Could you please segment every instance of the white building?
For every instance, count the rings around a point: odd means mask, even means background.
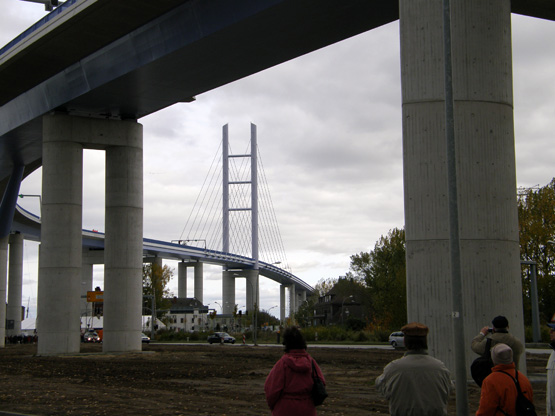
[[[181,332],[186,332],[205,331],[209,329],[208,310],[208,306],[203,305],[201,302],[194,298],[180,298],[174,297],[171,301],[170,311],[165,314],[168,319],[167,327],[170,331]]]

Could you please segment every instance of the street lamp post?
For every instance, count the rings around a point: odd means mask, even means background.
[[[41,195],[31,194],[19,194],[18,197],[22,199],[26,197],[34,197],[39,199],[39,216],[42,217],[42,199]]]

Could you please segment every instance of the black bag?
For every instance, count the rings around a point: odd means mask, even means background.
[[[484,354],[473,361],[470,368],[472,377],[477,384],[477,385],[481,387],[483,381],[491,372],[492,367],[494,366],[492,361],[490,352],[492,340],[491,338],[488,338],[486,342],[486,346]]]
[[[516,378],[514,378],[508,373],[504,371],[499,371],[505,374],[512,378],[516,385],[517,389],[517,397],[515,406],[516,414],[518,416],[537,416],[533,403],[522,393],[518,379],[518,372],[516,369],[515,372]],[[503,414],[508,415],[505,411],[498,407],[498,408]]]
[[[323,382],[319,377],[315,368],[314,361],[312,361],[312,376],[314,382],[312,392],[312,398],[315,406],[321,405],[324,401],[326,397],[328,397],[325,386]]]

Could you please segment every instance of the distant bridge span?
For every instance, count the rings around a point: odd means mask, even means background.
[[[255,262],[252,258],[230,253],[179,244],[152,239],[143,238],[143,254],[144,258],[153,257],[181,261],[196,261],[213,265],[225,266],[229,269],[236,269],[249,270],[254,268]],[[258,263],[260,275],[285,286],[295,285],[295,293],[304,291],[310,294],[315,291],[311,286],[291,273],[272,264],[260,261]],[[40,218],[18,206],[14,220],[14,228],[25,234],[25,239],[33,241],[40,241]],[[94,250],[104,250],[105,234],[99,232],[83,229],[83,248]]]

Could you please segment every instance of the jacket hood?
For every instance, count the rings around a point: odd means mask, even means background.
[[[312,371],[312,360],[309,354],[304,350],[291,350],[283,356],[283,359],[285,366],[289,367],[292,371],[300,373],[304,373]]]

